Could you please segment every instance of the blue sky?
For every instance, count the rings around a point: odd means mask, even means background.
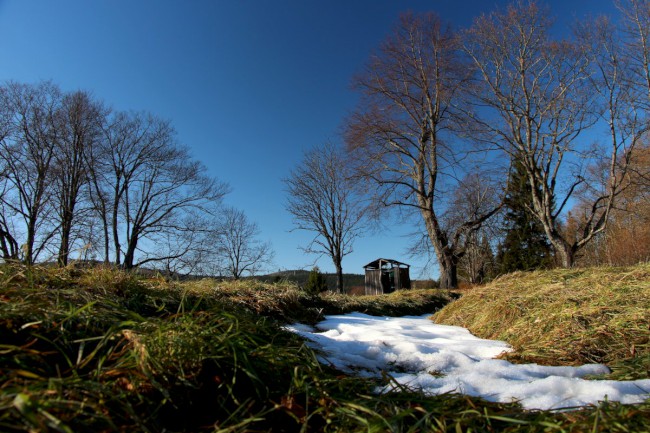
[[[337,142],[346,115],[355,108],[356,98],[349,81],[388,33],[402,11],[433,11],[456,26],[468,26],[477,15],[509,2],[484,0],[455,1],[321,0],[191,0],[0,0],[0,81],[35,82],[49,79],[65,90],[85,89],[117,110],[148,111],[173,122],[180,142],[190,146],[193,156],[204,164],[212,175],[230,184],[233,190],[225,202],[242,210],[261,228],[261,239],[271,241],[276,252],[275,269],[310,268],[317,257],[304,255],[298,247],[307,245],[312,236],[308,233],[292,232],[291,216],[284,210],[284,188],[282,180],[301,159],[304,150],[329,140]],[[413,224],[394,221],[390,231],[357,240],[354,253],[343,259],[344,272],[362,273],[362,266],[378,257],[388,257],[413,264],[412,276],[423,277],[424,258],[409,258],[406,253]],[[577,17],[611,10],[611,0],[566,0],[548,2],[560,28]],[[326,256],[317,263],[323,271],[334,271]],[[435,266],[430,276],[437,277]]]

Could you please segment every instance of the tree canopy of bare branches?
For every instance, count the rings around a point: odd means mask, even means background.
[[[61,91],[51,83],[42,83],[34,86],[11,82],[4,87],[2,97],[3,122],[6,126],[5,134],[0,141],[0,159],[2,166],[2,224],[3,252],[5,260],[22,260],[28,264],[33,264],[46,249],[54,236],[57,228],[51,224],[50,217],[54,209],[50,198],[52,194],[51,170],[56,152],[57,127],[55,118],[61,99]]]
[[[456,108],[461,102],[461,89],[468,85],[470,76],[468,65],[461,56],[459,38],[434,15],[417,16],[409,14],[403,16],[394,31],[371,58],[365,70],[354,81],[361,94],[361,103],[358,110],[349,118],[346,137],[352,160],[357,162],[354,171],[375,187],[375,200],[385,205],[414,210],[420,216],[440,267],[441,287],[449,288],[457,286],[457,265],[465,252],[464,241],[498,210],[498,205],[475,213],[460,215],[460,219],[443,219],[443,215],[451,210],[451,193],[470,170],[475,169],[477,160],[470,160],[467,146],[457,134],[461,122],[460,111]]]
[[[128,269],[148,263],[169,262],[190,254],[194,241],[218,216],[221,199],[230,190],[226,184],[208,176],[204,166],[191,158],[187,148],[178,144],[172,124],[149,114],[112,112],[85,91],[63,92],[54,84],[47,82],[34,85],[9,82],[0,88],[0,240],[0,251],[4,260],[20,260],[28,264],[56,258],[60,265],[65,266],[74,247],[94,251],[102,245],[104,258]]]
[[[322,146],[313,148],[305,154],[301,165],[292,171],[289,177],[284,180],[287,191],[286,208],[293,217],[295,227],[300,230],[305,230],[314,233],[315,237],[305,249],[307,253],[325,254],[332,259],[337,275],[337,291],[343,291],[342,259],[352,251],[354,241],[364,230],[365,210],[347,167],[344,155],[330,142]]]
[[[111,233],[115,263],[127,269],[147,263],[163,261],[186,253],[186,249],[163,252],[157,249],[140,249],[141,243],[155,243],[170,236],[195,229],[191,216],[194,211],[217,214],[216,206],[230,189],[227,185],[207,176],[203,165],[191,159],[187,149],[176,142],[174,130],[170,123],[151,115],[136,113],[117,113],[105,127],[102,147],[92,156],[95,166],[92,178],[94,201],[103,216],[105,241]]]
[[[225,275],[233,278],[238,279],[246,273],[254,275],[261,269],[270,265],[274,255],[270,242],[263,242],[257,239],[260,233],[258,225],[249,220],[244,212],[228,206],[223,210],[213,246],[216,254],[216,260]]]
[[[465,34],[465,49],[476,69],[478,83],[471,94],[476,108],[473,114],[473,131],[480,140],[498,148],[523,167],[531,186],[530,210],[541,223],[563,266],[573,266],[576,253],[606,226],[608,216],[619,193],[628,157],[646,127],[637,110],[636,97],[627,84],[624,58],[605,26],[582,28],[581,40],[555,39],[551,36],[549,15],[533,2],[521,2],[509,6],[507,10],[481,16]],[[570,238],[564,235],[561,228],[567,205],[578,198],[589,201],[579,236]],[[587,132],[597,132],[605,124],[609,134],[600,134],[595,145],[586,142]]]
[[[52,169],[52,179],[56,198],[55,203],[55,209],[60,232],[59,237],[58,263],[62,266],[67,266],[72,246],[75,239],[73,230],[85,225],[86,221],[81,221],[82,217],[87,216],[90,210],[90,203],[81,196],[88,182],[89,167],[87,155],[93,147],[98,146],[101,138],[101,126],[106,115],[103,105],[95,100],[86,92],[79,91],[63,95],[55,117],[57,131]],[[86,237],[84,244],[89,244],[91,240]],[[85,208],[80,211],[79,206],[83,203]]]

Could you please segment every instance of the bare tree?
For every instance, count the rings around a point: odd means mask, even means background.
[[[86,185],[88,198],[96,220],[100,223],[101,235],[95,234],[100,245],[103,250],[103,262],[108,265],[111,261],[111,214],[109,210],[111,178],[112,142],[112,129],[118,127],[110,124],[113,117],[107,112],[101,125],[101,136],[94,146],[89,147],[84,154],[88,180]],[[116,254],[115,262],[119,265],[119,254]]]
[[[107,120],[103,129],[103,139],[91,154],[93,171],[91,172],[93,199],[97,211],[104,227],[105,255],[108,261],[109,245],[113,246],[113,260],[116,265],[122,265],[122,248],[124,223],[121,213],[125,194],[138,173],[144,169],[143,165],[165,141],[164,137],[167,132],[167,125],[152,116],[137,113],[117,112]]]
[[[442,218],[447,221],[447,227],[452,227],[468,219],[476,219],[500,206],[502,193],[500,185],[490,182],[490,178],[478,172],[468,173],[454,191],[452,204]],[[479,284],[485,281],[493,270],[494,258],[492,247],[498,236],[498,218],[495,216],[481,225],[463,231],[463,236],[460,241],[463,246],[464,253],[458,264],[459,273],[471,284]]]
[[[4,201],[9,193],[8,170],[9,168],[5,161],[4,157],[0,161],[0,250],[3,260],[18,260],[20,249],[17,241],[12,234],[14,230],[10,229],[11,226],[8,213],[4,205]],[[0,87],[0,142],[3,149],[5,146],[5,142],[10,133],[12,116],[9,102],[7,89],[4,87]]]
[[[175,140],[175,132],[170,123],[149,115],[134,113],[116,113],[105,125],[101,148],[92,153],[93,171],[91,175],[93,198],[97,212],[102,220],[105,243],[113,245],[113,259],[115,263],[129,269],[149,262],[162,262],[178,258],[188,251],[184,248],[174,248],[174,251],[151,248],[158,241],[169,242],[169,236],[186,237],[187,232],[196,229],[192,213],[215,212],[215,207],[229,190],[228,186],[205,175],[205,167],[190,158],[187,149],[178,145]],[[109,253],[106,245],[105,254]]]
[[[625,55],[625,60],[629,64],[633,82],[638,88],[643,89],[647,97],[645,100],[646,104],[650,102],[650,3],[646,0],[621,0],[615,2],[623,17],[623,22],[625,35],[623,44],[618,47]]]
[[[531,211],[541,223],[548,238],[565,268],[573,265],[576,253],[605,228],[608,216],[620,191],[621,181],[626,166],[625,162],[644,128],[624,79],[624,64],[613,41],[597,40],[606,44],[597,46],[592,33],[584,39],[595,43],[589,50],[571,40],[553,40],[549,33],[551,23],[545,11],[539,9],[534,2],[512,4],[507,10],[480,17],[466,34],[465,48],[477,71],[479,83],[472,95],[478,108],[473,116],[475,131],[484,142],[496,146],[512,159],[520,162],[531,185]],[[579,192],[590,203],[583,218],[580,234],[575,238],[565,236],[562,230],[563,211]],[[594,146],[587,146],[581,138],[587,130],[594,130],[603,124],[609,128],[610,134]],[[589,175],[599,173],[599,179],[588,179]]]
[[[184,216],[183,225],[184,229],[180,231],[168,231],[157,237],[156,248],[160,251],[165,251],[163,258],[157,262],[156,268],[164,270],[168,275],[215,275],[217,248],[216,234],[219,233],[219,221],[217,217],[198,211],[191,211]]]
[[[229,189],[226,185],[204,175],[204,167],[198,162],[190,160],[187,149],[175,146],[173,142],[166,142],[153,154],[149,155],[142,167],[126,186],[123,198],[122,216],[125,220],[126,244],[123,266],[127,269],[150,262],[169,259],[169,255],[159,251],[149,250],[136,260],[136,254],[140,242],[146,239],[154,243],[160,234],[179,233],[192,228],[183,223],[186,212],[194,210],[210,211],[210,207],[224,196]]]
[[[72,246],[78,245],[85,258],[97,237],[95,229],[99,220],[103,233],[104,259],[108,262],[112,254],[113,260],[127,269],[149,263],[170,262],[188,254],[198,233],[209,231],[197,223],[216,216],[220,200],[228,191],[228,186],[206,175],[204,166],[190,158],[188,151],[175,141],[175,132],[170,123],[149,115],[117,113],[110,116],[100,103],[94,100],[85,92],[63,93],[51,83],[32,85],[10,83],[0,89],[0,251],[5,260],[20,260],[33,265],[45,250],[57,258],[61,265],[67,265]]]
[[[645,144],[636,148],[625,177],[621,195],[617,197],[616,208],[612,210],[606,230],[600,233],[582,252],[579,258],[579,265],[596,266],[600,265],[615,266],[628,266],[646,262],[650,259],[650,185],[647,179],[647,174],[650,169],[650,148]],[[566,230],[569,235],[574,235],[575,231],[580,229],[580,215],[584,213],[583,203],[578,203],[571,211],[571,216],[566,225]]]
[[[15,261],[20,259],[20,246],[15,236],[16,231],[13,227],[10,211],[7,206],[4,205],[6,199],[8,199],[8,193],[9,183],[6,181],[3,173],[3,181],[0,183],[2,190],[0,190],[0,249],[3,261]]]
[[[474,165],[469,159],[468,148],[455,132],[459,125],[459,112],[456,108],[461,89],[469,84],[469,68],[460,55],[458,38],[434,15],[415,16],[410,14],[402,16],[398,26],[371,59],[365,71],[354,81],[362,93],[360,109],[350,117],[346,138],[356,164],[355,171],[376,187],[375,199],[386,205],[415,211],[424,223],[429,241],[435,252],[440,269],[441,288],[457,287],[457,266],[465,251],[463,243],[469,233],[476,230],[489,218],[497,212],[498,207],[483,210],[479,213],[464,215],[452,224],[443,224],[442,215],[449,210],[451,191]]]
[[[120,215],[122,199],[128,185],[149,156],[156,151],[158,138],[163,133],[165,127],[162,122],[152,116],[140,113],[124,112],[115,112],[106,118],[102,126],[102,139],[86,153],[90,181],[89,192],[95,211],[102,224],[104,255],[104,262],[111,262],[111,245],[113,252],[112,260],[119,266],[122,262],[122,247],[121,240],[123,220]]]
[[[11,82],[6,85],[3,91],[3,109],[8,118],[3,121],[8,128],[0,141],[0,159],[3,173],[2,186],[2,210],[1,227],[5,259],[21,259],[28,264],[33,264],[41,253],[48,247],[58,228],[51,224],[49,216],[52,210],[52,196],[51,169],[55,152],[57,133],[54,117],[61,100],[61,92],[57,87],[47,82],[36,85],[30,85]],[[20,245],[20,252],[16,249]]]
[[[483,230],[479,230],[470,234],[465,244],[465,253],[458,266],[461,279],[465,279],[469,284],[481,284],[485,282],[493,275],[494,267],[494,255],[489,237]]]
[[[333,144],[328,143],[322,146],[314,148],[305,154],[301,165],[291,172],[290,176],[283,180],[286,186],[287,196],[286,208],[293,217],[294,225],[297,229],[309,231],[316,235],[305,249],[307,253],[325,254],[333,261],[337,276],[337,291],[342,292],[343,288],[342,259],[352,251],[354,241],[365,229],[364,223],[365,211],[347,168],[346,159]]]
[[[647,113],[650,108],[650,2],[646,0],[622,0],[616,2],[617,6],[622,13],[623,19],[622,43],[619,47],[625,62],[629,69],[629,83],[640,96],[637,103]],[[633,164],[632,169],[636,171],[633,176],[643,183],[650,184],[650,168],[642,165]]]
[[[93,147],[97,146],[100,138],[101,126],[105,115],[105,111],[100,103],[94,101],[88,93],[79,91],[62,96],[61,106],[56,113],[55,119],[58,131],[52,168],[56,211],[60,228],[59,239],[60,243],[58,255],[58,263],[62,266],[67,265],[70,252],[74,239],[73,231],[75,227],[80,225],[81,213],[79,207],[84,187],[88,182],[88,154]]]
[[[234,208],[230,207],[223,210],[216,237],[216,241],[213,245],[217,258],[220,263],[225,275],[238,279],[245,273],[253,275],[261,269],[270,265],[274,255],[270,243],[258,240],[259,229],[256,223],[249,221],[244,212]]]

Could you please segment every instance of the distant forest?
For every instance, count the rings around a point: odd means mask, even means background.
[[[280,271],[265,275],[256,276],[253,278],[266,282],[270,282],[289,281],[297,283],[301,287],[305,286],[309,277],[310,271],[304,270],[289,270],[285,271]],[[343,273],[343,279],[344,289],[346,292],[356,287],[359,288],[363,288],[365,280],[365,276],[362,274],[353,274]],[[337,275],[333,273],[323,273],[327,283],[328,289],[333,290],[336,286]]]

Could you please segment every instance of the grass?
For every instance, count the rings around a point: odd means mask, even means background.
[[[546,271],[510,274],[480,288],[471,291],[433,316],[435,322],[467,327],[475,335],[485,338],[505,340],[515,348],[516,352],[507,356],[513,360],[546,364],[561,364],[606,363],[615,371],[611,378],[622,379],[650,378],[650,264],[627,268],[596,268]]]
[[[282,330],[282,324],[295,321],[316,322],[325,315],[354,311],[391,315],[433,313],[451,300],[448,296],[434,291],[409,291],[381,297],[354,297],[332,294],[315,297],[306,295],[294,285],[286,283],[196,281],[176,283],[160,278],[145,278],[109,269],[53,269],[0,266],[0,431],[13,432],[116,432],[240,432],[259,431],[308,432],[533,431],[650,431],[650,405],[625,406],[614,404],[561,413],[523,411],[515,404],[497,404],[461,396],[451,395],[428,398],[414,391],[376,395],[373,390],[383,382],[345,376],[318,363],[315,355],[297,336]],[[636,350],[641,354],[645,347],[639,343]]]

